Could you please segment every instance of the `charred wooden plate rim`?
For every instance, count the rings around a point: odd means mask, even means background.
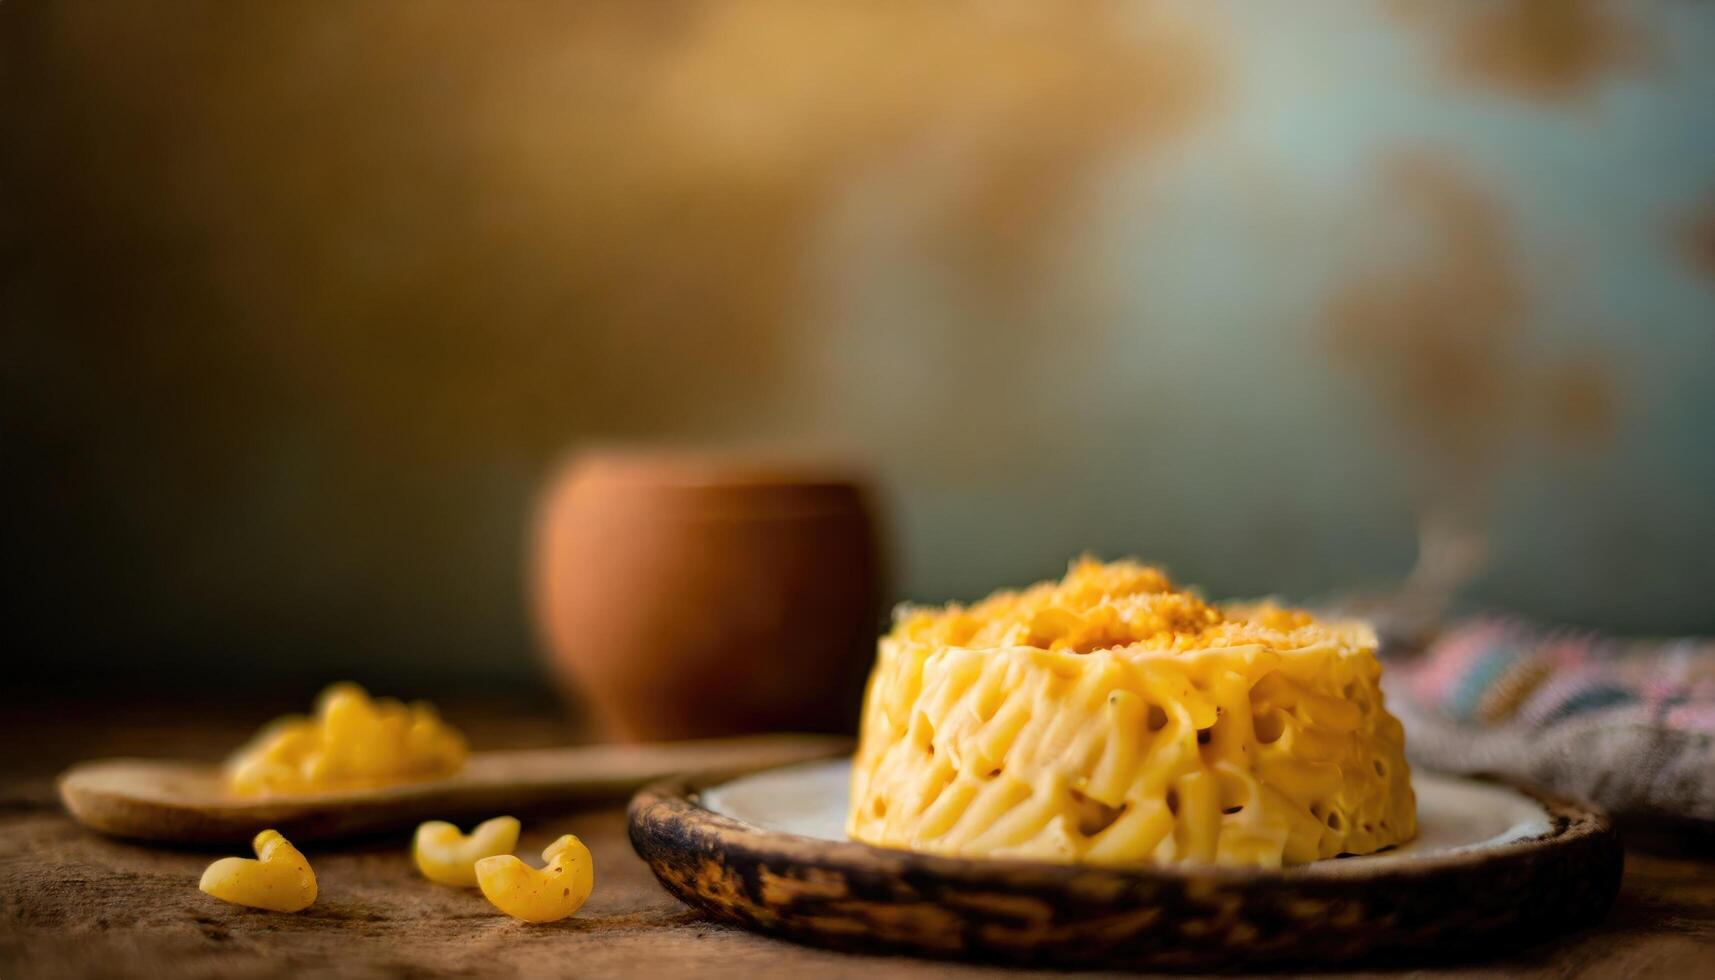
[[[1326,965],[1392,953],[1433,952],[1437,959],[1477,952],[1498,953],[1592,923],[1604,916],[1618,891],[1623,856],[1612,822],[1590,805],[1511,786],[1541,807],[1544,822],[1527,836],[1428,854],[1327,861],[1279,871],[1183,866],[1107,868],[1011,860],[962,859],[892,850],[769,829],[710,809],[705,798],[722,783],[675,777],[649,786],[633,797],[628,816],[632,845],[671,894],[718,919],[805,943],[852,951],[906,953],[1076,967],[1216,969],[1296,963]],[[777,771],[810,770],[828,763],[809,763]]]

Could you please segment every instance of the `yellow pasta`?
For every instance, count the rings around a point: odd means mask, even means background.
[[[372,699],[358,684],[342,683],[330,686],[318,698],[316,714],[311,717],[285,716],[267,727],[229,760],[224,771],[229,790],[240,795],[292,795],[363,788],[449,776],[463,766],[468,749],[463,735],[440,719],[432,706],[420,701],[406,705],[390,698]]]
[[[467,835],[460,832],[455,825],[442,821],[430,821],[420,824],[414,836],[412,855],[417,868],[428,880],[455,887],[476,887],[478,883],[475,868],[476,862],[486,857],[508,854],[516,847],[521,827],[520,823],[515,817],[501,816],[481,822]]]
[[[259,833],[252,841],[256,859],[229,857],[217,860],[206,869],[199,882],[202,891],[229,903],[281,912],[297,912],[313,904],[317,896],[317,879],[306,858],[276,830],[270,829]]]
[[[540,923],[556,921],[568,917],[580,909],[593,891],[594,877],[592,856],[586,846],[575,835],[563,835],[543,850],[544,869],[534,869],[512,854],[485,857],[474,863],[475,876],[483,895],[502,912],[525,921]]]
[[[1112,865],[1185,861],[1268,867],[1371,852],[1410,840],[1416,834],[1415,806],[1399,723],[1383,706],[1373,632],[1364,623],[1318,623],[1305,612],[1268,606],[1219,608],[1175,587],[1160,571],[1126,561],[1107,565],[1087,559],[1074,565],[1063,580],[998,594],[972,606],[904,610],[881,643],[867,691],[848,818],[849,836],[875,845],[962,856],[999,856]]]

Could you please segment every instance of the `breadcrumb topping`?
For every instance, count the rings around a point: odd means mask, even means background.
[[[1121,648],[1183,652],[1250,645],[1273,649],[1294,649],[1331,640],[1345,629],[1317,622],[1308,611],[1269,604],[1219,606],[1175,585],[1161,569],[1128,559],[1108,563],[1086,556],[1072,563],[1062,580],[1042,582],[1019,591],[999,591],[969,606],[954,603],[941,607],[904,607],[897,615],[891,637],[904,642],[968,648],[1027,647],[1080,653]]]

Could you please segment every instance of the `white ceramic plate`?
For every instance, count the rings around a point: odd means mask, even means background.
[[[1510,786],[1451,776],[1415,773],[1412,780],[1418,799],[1418,836],[1414,841],[1390,851],[1346,861],[1408,861],[1430,856],[1501,845],[1543,836],[1552,830],[1549,813],[1541,802]],[[844,827],[849,795],[850,760],[815,761],[754,774],[709,788],[701,794],[705,808],[762,829],[828,841],[847,841]]]

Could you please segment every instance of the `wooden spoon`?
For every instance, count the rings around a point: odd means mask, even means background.
[[[182,760],[108,759],[77,764],[58,777],[59,796],[74,819],[93,830],[120,837],[184,844],[244,844],[263,829],[275,828],[294,842],[333,839],[413,826],[422,820],[476,818],[622,800],[643,785],[674,774],[728,775],[850,752],[849,738],[802,735],[762,735],[736,738],[647,744],[620,744],[519,751],[473,753],[459,772],[447,778],[362,789],[284,797],[239,797],[227,793],[219,766]]]

